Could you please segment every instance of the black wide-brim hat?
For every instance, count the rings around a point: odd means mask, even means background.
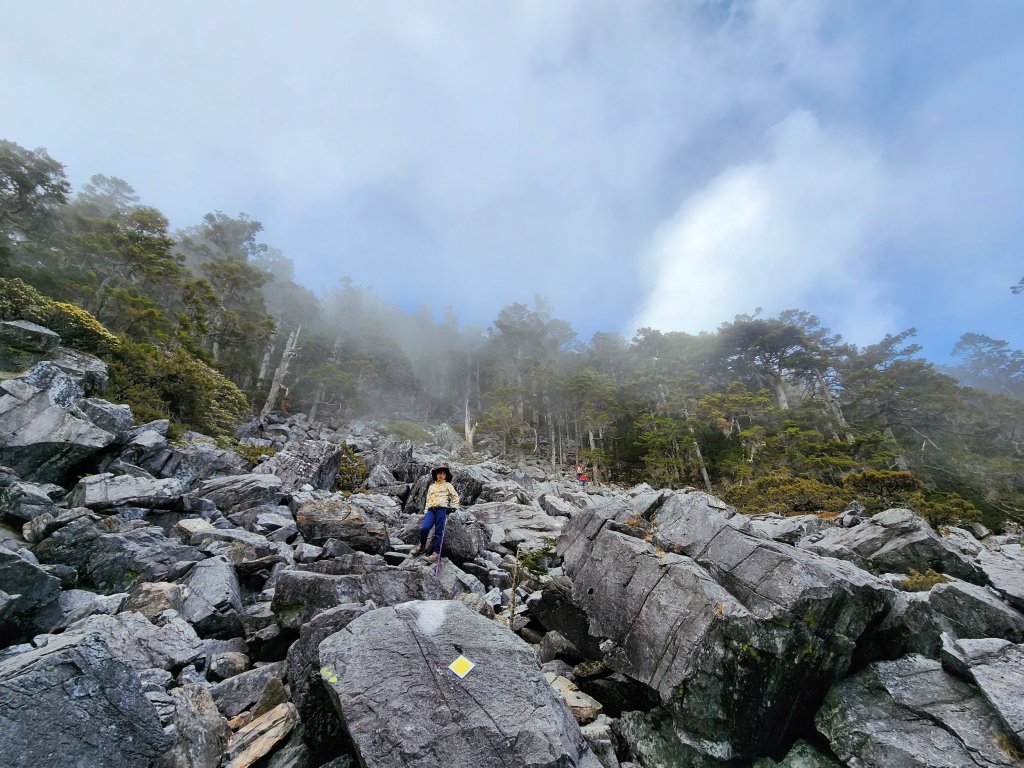
[[[449,467],[445,465],[441,465],[433,469],[431,473],[432,480],[436,482],[438,473],[442,471],[446,472],[446,479],[450,481],[452,477],[452,473]]]

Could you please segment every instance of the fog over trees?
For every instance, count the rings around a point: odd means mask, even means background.
[[[111,364],[111,398],[130,402],[137,419],[165,418],[228,440],[235,422],[274,410],[302,411],[314,422],[372,417],[393,425],[448,423],[480,450],[537,455],[562,467],[582,460],[598,481],[706,488],[745,508],[786,512],[842,509],[852,494],[879,505],[910,504],[939,524],[979,517],[991,526],[1024,515],[1024,352],[967,329],[952,352],[956,364],[940,368],[922,357],[912,328],[858,348],[823,326],[817,317],[795,308],[770,318],[757,310],[699,335],[640,328],[630,340],[604,331],[583,340],[543,297],[496,308],[487,328],[461,324],[452,309],[426,304],[414,313],[398,307],[341,268],[331,287],[319,294],[295,282],[292,257],[262,241],[262,224],[246,215],[215,211],[177,232],[123,180],[100,175],[73,191],[58,160],[8,141],[0,141],[0,306],[6,321],[84,310],[101,325],[93,349]]]

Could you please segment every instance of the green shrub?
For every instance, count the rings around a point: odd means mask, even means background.
[[[981,511],[970,501],[955,493],[946,494],[918,495],[921,499],[912,501],[911,507],[924,517],[934,529],[942,526],[957,525],[969,522],[977,522],[981,520]]]
[[[547,561],[555,557],[556,555],[554,538],[544,537],[544,546],[527,552],[519,557],[520,566],[526,569],[534,578],[538,578],[547,571]]]
[[[842,481],[843,487],[869,510],[874,512],[898,506],[909,506],[909,499],[923,487],[921,481],[908,471],[868,470],[847,474]]]
[[[341,452],[339,459],[339,472],[334,484],[334,490],[354,492],[359,489],[368,477],[369,472],[365,464],[352,447],[346,444],[340,444]]]
[[[259,446],[235,441],[231,441],[225,447],[241,456],[254,465],[259,463],[261,457],[265,456],[270,457],[277,453],[277,449],[271,446]]]
[[[72,304],[55,301],[37,291],[22,280],[0,278],[0,321],[25,320],[44,326],[59,334],[63,345],[105,358],[115,352],[120,346],[120,340],[108,330],[90,313]]]
[[[432,435],[423,427],[412,422],[396,420],[388,423],[383,427],[384,434],[392,436],[401,441],[411,441],[415,443],[424,443],[428,442],[432,439]]]
[[[123,340],[119,349],[111,355],[108,396],[112,401],[129,403],[138,421],[167,418],[215,438],[233,434],[238,424],[250,416],[251,410],[247,398],[229,379],[181,349],[169,351],[147,344],[140,344]]]
[[[758,478],[749,484],[727,488],[722,495],[724,499],[748,514],[775,513],[786,515],[802,514],[812,512],[839,512],[847,505],[846,496],[840,488],[826,484],[816,479],[777,474],[770,474]]]
[[[941,583],[945,583],[949,581],[948,577],[931,569],[927,569],[925,573],[923,574],[912,568],[906,578],[898,583],[899,588],[904,591],[919,592],[929,591],[935,585]]]

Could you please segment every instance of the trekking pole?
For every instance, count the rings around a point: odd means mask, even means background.
[[[437,561],[435,571],[435,575],[439,575],[443,553],[443,547],[444,539],[447,529],[447,519],[448,513],[446,510],[445,515],[445,520],[446,524],[442,532],[440,539],[440,543],[437,549]],[[449,510],[453,509],[452,504],[452,496],[450,492],[448,495]]]
[[[441,566],[444,538],[447,529],[447,525],[440,538],[440,544],[437,551],[437,560],[435,568],[435,576],[439,576]]]

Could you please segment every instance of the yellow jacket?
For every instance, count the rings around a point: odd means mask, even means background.
[[[448,482],[441,483],[436,481],[431,483],[428,488],[424,510],[436,507],[459,507],[459,497],[458,493],[452,484]]]

